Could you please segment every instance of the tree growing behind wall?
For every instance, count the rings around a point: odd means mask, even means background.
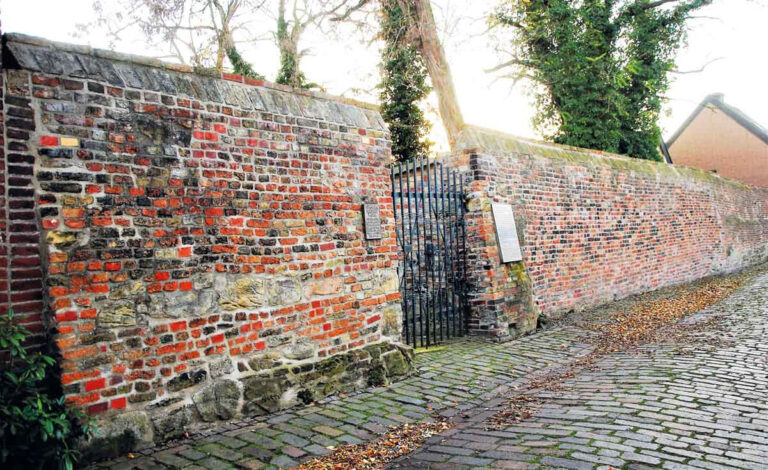
[[[686,23],[697,9],[710,4],[712,0],[588,0],[577,2],[570,0],[504,0],[495,14],[495,21],[512,30],[511,58],[493,69],[506,71],[504,76],[517,81],[523,79],[532,81],[537,111],[534,124],[548,138],[562,144],[595,149],[653,160],[661,160],[658,150],[661,138],[658,120],[665,93],[669,86],[669,73],[674,69],[675,57],[686,36]]]
[[[299,88],[314,88],[319,86],[308,81],[300,67],[301,60],[309,50],[299,48],[302,36],[310,26],[322,29],[326,24],[345,21],[354,13],[375,2],[371,0],[113,0],[95,0],[93,6],[97,16],[95,24],[78,24],[79,35],[86,36],[94,25],[106,31],[113,44],[130,37],[130,31],[140,31],[150,46],[169,51],[159,59],[173,58],[179,62],[201,68],[214,68],[220,72],[224,70],[227,58],[234,72],[254,78],[264,78],[240,55],[239,45],[272,39],[279,49],[280,65],[275,82]]]
[[[232,45],[227,51],[227,56],[232,64],[233,72],[236,74],[242,75],[246,77],[263,80],[265,77],[254,70],[251,64],[243,59],[240,55],[235,45]]]
[[[421,56],[429,76],[431,85],[434,89],[438,100],[438,109],[451,149],[454,149],[461,131],[464,127],[464,121],[453,82],[447,58],[438,36],[438,32],[431,6],[430,0],[396,0],[405,18],[405,37],[409,43]],[[382,1],[382,6],[387,3]]]
[[[398,161],[407,161],[420,157],[426,157],[429,151],[430,143],[426,137],[430,127],[419,104],[426,98],[430,91],[427,81],[427,73],[423,58],[417,49],[407,37],[408,19],[398,0],[381,0],[381,25],[380,36],[384,43],[381,68],[382,76],[380,99],[382,117],[388,123],[391,135],[393,157]]]
[[[143,34],[149,45],[168,51],[168,55],[159,58],[164,59],[172,58],[181,63],[201,68],[214,68],[220,72],[224,70],[226,57],[232,60],[231,51],[238,58],[236,42],[250,42],[268,39],[266,34],[255,34],[252,30],[253,15],[263,14],[268,0],[94,0],[93,7],[97,16],[95,24],[77,25],[81,35],[87,35],[94,25],[105,30],[113,44],[130,36],[130,32],[137,30]]]
[[[307,54],[307,50],[299,48],[301,37],[308,27],[313,26],[321,29],[325,22],[339,22],[349,18],[351,14],[364,8],[372,2],[368,0],[278,0],[276,32],[276,41],[280,54],[280,66],[276,80],[277,83],[299,88],[318,88],[317,84],[308,82],[300,67],[301,59]]]

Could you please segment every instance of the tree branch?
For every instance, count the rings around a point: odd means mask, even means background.
[[[536,64],[531,61],[516,58],[499,64],[489,69],[485,69],[484,72],[489,73],[495,72],[507,67],[514,65],[519,65],[524,67],[533,68],[537,68]]]
[[[369,0],[359,0],[357,4],[347,9],[343,14],[332,17],[329,20],[333,22],[338,22],[347,20],[351,14],[360,9],[366,5],[371,1]]]
[[[681,74],[690,74],[703,72],[708,66],[715,62],[725,59],[725,57],[718,57],[708,61],[701,66],[697,69],[688,70],[684,71],[676,70],[670,70],[670,73]]]

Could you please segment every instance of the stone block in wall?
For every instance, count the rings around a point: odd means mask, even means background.
[[[237,416],[241,394],[238,383],[233,380],[222,379],[214,382],[196,392],[192,397],[193,402],[202,421],[211,422],[218,420],[227,420]]]
[[[88,445],[85,449],[84,459],[89,460],[94,460],[109,457],[116,455],[121,455],[153,445],[155,438],[155,429],[148,413],[141,411],[134,411],[119,414],[100,420]]]

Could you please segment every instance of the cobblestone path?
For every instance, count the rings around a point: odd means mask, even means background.
[[[516,425],[498,429],[489,425],[488,418],[502,407],[502,398],[493,399],[457,418],[460,422],[457,427],[431,439],[418,451],[389,466],[395,468],[458,469],[484,467],[517,469],[540,468],[589,469],[595,468],[636,469],[654,468],[675,469],[768,469],[768,275],[763,274],[722,302],[686,319],[685,323],[710,322],[693,343],[682,341],[649,345],[639,351],[614,354],[600,358],[593,367],[563,381],[561,391],[536,393],[543,403],[533,417]]]
[[[574,361],[589,354],[592,348],[581,340],[588,333],[573,326],[563,326],[505,344],[494,344],[480,340],[464,340],[416,356],[417,375],[392,385],[269,416],[225,424],[220,428],[127,457],[95,464],[91,468],[140,469],[173,468],[197,469],[260,468],[289,468],[306,459],[330,452],[329,447],[373,439],[393,425],[429,420],[435,412],[453,418],[459,426],[428,441],[422,448],[389,466],[395,468],[461,469],[466,468],[612,468],[721,469],[725,468],[768,469],[768,275],[761,275],[723,302],[688,318],[687,322],[714,322],[696,342],[653,344],[639,351],[609,355],[598,360],[593,368],[564,381],[561,391],[536,393],[543,403],[533,417],[514,426],[498,429],[490,425],[489,418],[504,407],[505,398],[534,376],[566,368]]]
[[[479,340],[458,341],[435,351],[416,354],[417,375],[392,385],[345,397],[331,399],[312,407],[291,410],[267,417],[227,424],[217,430],[160,448],[148,449],[130,459],[126,457],[93,465],[94,468],[135,469],[176,468],[194,469],[260,468],[288,468],[299,464],[300,460],[330,452],[329,447],[370,440],[387,430],[390,425],[424,421],[437,412],[447,416],[460,414],[508,391],[510,387],[520,383],[532,373],[560,366],[588,353],[591,348],[580,340],[575,328],[559,328],[501,345]]]

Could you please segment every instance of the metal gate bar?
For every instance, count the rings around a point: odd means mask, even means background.
[[[404,341],[415,347],[431,346],[450,338],[463,335],[465,331],[464,313],[466,309],[465,276],[464,181],[456,171],[444,167],[441,163],[420,160],[391,165],[392,191],[398,244],[402,258],[400,273],[400,288],[402,295]]]

